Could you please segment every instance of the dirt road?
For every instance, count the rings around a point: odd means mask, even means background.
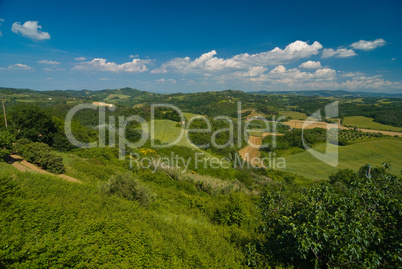
[[[57,175],[48,172],[30,163],[25,160],[20,156],[15,154],[11,154],[6,161],[21,172],[26,172],[26,171],[30,172],[34,172],[51,175],[57,176],[71,182],[82,183],[81,181],[77,179],[63,174]]]

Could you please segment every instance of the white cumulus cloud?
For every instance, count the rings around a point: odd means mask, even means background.
[[[84,61],[87,59],[84,57],[77,57],[73,59],[76,61]]]
[[[269,72],[272,74],[279,73],[283,73],[287,70],[286,69],[283,65],[280,65],[274,68],[274,69]]]
[[[316,41],[311,45],[306,42],[298,40],[290,44],[283,49],[277,47],[270,51],[255,54],[251,54],[246,53],[237,55],[233,57],[233,60],[248,64],[265,66],[268,65],[274,65],[286,63],[290,61],[305,58],[318,54],[322,48],[322,45]]]
[[[260,66],[256,66],[258,67],[252,67],[247,71],[243,73],[242,72],[242,76],[247,77],[256,77],[261,76],[264,72],[268,70],[268,68]]]
[[[38,63],[43,64],[52,65],[56,65],[60,64],[60,62],[48,60],[40,60],[42,61],[38,61]]]
[[[287,69],[281,65],[270,71],[266,79],[282,82],[294,83],[299,82],[315,80],[334,80],[336,77],[336,71],[332,69],[328,68],[317,69],[313,72],[304,72],[297,68]]]
[[[310,69],[321,69],[322,67],[321,63],[318,61],[309,61],[302,63],[299,67],[299,68]]]
[[[373,41],[360,40],[360,41],[352,43],[350,46],[351,47],[355,49],[368,51],[376,49],[376,48],[384,46],[387,42],[384,39],[380,38]]]
[[[8,66],[8,69],[13,70],[33,70],[35,69],[27,65],[19,63],[16,64]]]
[[[11,30],[15,33],[36,40],[41,40],[50,39],[50,37],[49,33],[41,31],[42,27],[38,23],[38,21],[26,21],[22,26],[20,22],[15,22],[12,26]]]
[[[205,53],[199,57],[192,61],[189,57],[179,58],[172,59],[171,61],[165,63],[159,68],[152,70],[151,73],[164,73],[168,72],[168,69],[175,71],[173,72],[188,73],[199,73],[203,71],[218,71],[226,69],[235,69],[241,67],[241,63],[233,60],[234,59],[226,59],[214,57],[217,53],[214,49],[211,52]]]
[[[202,54],[201,56],[193,60],[189,57],[180,58],[176,58],[164,63],[158,68],[151,71],[151,73],[166,73],[170,71],[181,73],[199,73],[237,70],[241,69],[246,70],[255,67],[261,67],[281,64],[300,59],[309,57],[318,54],[322,48],[322,45],[316,41],[311,45],[303,41],[296,41],[286,46],[284,49],[277,47],[272,50],[254,54],[242,53],[227,59],[216,57],[217,53],[215,50]]]
[[[332,69],[328,68],[323,68],[308,72],[302,71],[298,68],[286,69],[286,67],[282,65],[278,65],[268,73],[266,67],[260,67],[250,68],[250,70],[245,72],[241,71],[234,72],[230,74],[226,74],[215,78],[222,83],[226,81],[230,82],[236,79],[244,82],[248,84],[251,82],[261,84],[259,83],[277,84],[281,84],[297,88],[306,84],[311,83],[321,84],[324,83],[333,83],[336,79],[336,71]]]
[[[341,58],[345,58],[352,57],[356,55],[357,55],[353,49],[341,48],[335,50],[331,48],[329,49],[324,49],[322,54],[322,58],[336,57]]]
[[[107,60],[102,58],[95,58],[92,60],[87,62],[83,62],[73,67],[73,70],[88,70],[99,71],[122,72],[143,72],[148,70],[146,64],[151,63],[151,60],[147,59],[148,60],[134,59],[130,62],[125,63],[121,64],[117,64],[113,62],[107,62]]]

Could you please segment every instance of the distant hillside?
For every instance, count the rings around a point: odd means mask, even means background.
[[[350,96],[357,97],[398,97],[398,98],[402,97],[402,93],[393,94],[387,93],[365,92],[352,92],[341,90],[311,90],[307,91],[267,91],[249,92],[253,94],[272,95],[298,95],[307,96],[330,97],[346,97]]]
[[[71,97],[96,99],[102,100],[109,99],[124,99],[124,96],[134,98],[141,97],[164,96],[171,96],[171,97],[187,95],[193,96],[202,95],[217,94],[222,93],[229,94],[233,97],[243,97],[248,94],[267,95],[295,95],[306,96],[329,97],[377,97],[400,98],[402,97],[402,93],[397,93],[393,94],[389,93],[367,92],[355,92],[340,90],[323,90],[289,91],[268,91],[246,92],[235,90],[228,90],[207,92],[187,93],[181,93],[165,94],[153,93],[128,87],[117,89],[106,89],[93,91],[84,89],[82,90],[62,90],[40,91],[29,89],[19,89],[3,87],[0,87],[0,95],[8,95],[12,94],[17,95],[22,95],[39,98],[42,97],[62,97],[67,98]]]

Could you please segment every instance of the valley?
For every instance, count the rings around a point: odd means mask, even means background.
[[[399,197],[402,143],[400,119],[394,115],[402,110],[402,99],[377,97],[359,99],[354,97],[316,97],[288,94],[265,95],[231,91],[163,95],[128,88],[98,91],[59,91],[43,92],[28,90],[0,88],[0,94],[5,96],[8,126],[4,125],[5,119],[0,116],[0,141],[5,162],[0,162],[0,219],[2,243],[0,247],[0,265],[19,264],[32,268],[43,268],[50,262],[57,267],[142,267],[146,264],[161,268],[246,268],[251,260],[259,269],[280,264],[285,268],[291,268],[272,245],[282,233],[299,233],[292,225],[298,221],[298,228],[332,210],[342,215],[345,207],[354,211],[370,203],[390,206],[396,210],[373,212],[394,221],[385,224],[371,217],[372,211],[360,210],[353,223],[367,227],[375,226],[391,238],[400,220],[396,213],[401,206]],[[339,103],[340,116],[327,121],[306,121],[307,117],[337,99]],[[348,242],[350,235],[340,219],[321,217],[318,221],[328,221],[339,227],[331,233],[340,233],[341,242]],[[337,151],[339,156],[335,167],[312,155],[306,147],[320,153]],[[324,224],[311,225],[310,231],[319,231],[320,241],[332,244]],[[93,106],[77,111],[69,121],[65,116],[74,108],[86,104]],[[332,245],[319,259],[324,259],[327,252],[339,256],[340,250]],[[368,127],[367,109],[386,112],[372,116]],[[398,263],[388,253],[379,252],[389,263]],[[379,248],[384,250],[390,243],[378,235],[382,243]],[[338,126],[338,133],[327,129],[332,121]],[[359,195],[368,191],[372,200],[362,200]],[[80,147],[72,142],[70,135],[88,147]],[[305,221],[294,218],[298,214],[312,217]],[[362,259],[368,259],[369,248],[363,248]],[[300,263],[308,267],[312,264],[300,256]],[[371,247],[379,240],[366,236]],[[317,214],[314,208],[314,202],[323,205]],[[284,246],[294,253],[296,243]],[[353,127],[344,125],[349,119],[354,119]],[[334,198],[342,206],[332,209]],[[361,243],[342,243],[356,248]],[[66,133],[66,124],[71,125],[71,133]],[[361,105],[358,109],[349,105],[357,102]],[[166,105],[153,108],[158,102]],[[264,245],[268,252],[261,251]]]

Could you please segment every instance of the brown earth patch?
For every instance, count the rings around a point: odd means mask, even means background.
[[[260,159],[261,155],[259,149],[259,147],[262,143],[262,139],[261,137],[253,136],[249,136],[249,143],[252,143],[252,145],[248,145],[241,149],[238,152],[242,159],[248,162],[250,162],[251,165],[255,167],[262,167]]]

